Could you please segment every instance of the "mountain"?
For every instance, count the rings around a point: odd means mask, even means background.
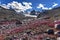
[[[53,19],[60,19],[60,7],[56,7],[58,8],[54,8],[51,10],[45,10],[38,15],[37,18],[43,17],[47,17],[47,16]]]
[[[5,19],[7,20],[16,19],[22,20],[26,17],[24,15],[19,13],[18,15],[13,9],[6,9],[0,6],[0,20],[4,20]]]

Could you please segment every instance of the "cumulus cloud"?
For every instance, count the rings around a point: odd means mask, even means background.
[[[16,12],[26,11],[27,9],[32,9],[31,5],[33,4],[29,2],[29,3],[28,2],[23,2],[23,5],[22,5],[22,3],[20,3],[16,1],[13,1],[13,2],[9,3],[7,5],[6,4],[1,4],[2,7],[6,8],[6,9],[9,9],[11,8],[14,9]],[[23,6],[24,5],[24,6]]]
[[[59,4],[55,3],[52,5],[53,6],[48,8],[47,6],[46,8],[44,4],[38,4],[40,5],[36,7],[39,8],[40,8],[44,10],[50,10]]]
[[[42,4],[38,4],[40,5],[36,8],[43,8],[45,6]]]
[[[44,10],[48,10],[49,9],[49,10],[53,8],[49,8],[45,7],[45,5],[43,4],[38,4],[40,5],[36,8],[40,8]]]
[[[32,5],[32,3],[28,2],[30,3],[24,2],[22,3],[25,5]]]

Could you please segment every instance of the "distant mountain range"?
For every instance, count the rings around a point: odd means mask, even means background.
[[[60,19],[60,7],[56,7],[58,8],[54,8],[51,10],[45,10],[38,15],[38,18],[43,17],[47,16],[46,17],[48,16],[52,18],[53,20],[53,18],[56,19]]]
[[[24,12],[16,13],[13,9],[6,9],[0,6],[0,20],[8,20],[15,19],[22,20],[26,18],[26,19],[29,18],[30,18],[31,15],[31,18],[34,17],[35,14],[35,18],[37,15],[37,18],[48,16],[51,17],[56,17],[54,18],[60,17],[60,7],[54,8],[51,10],[43,10],[42,12],[33,10],[30,12],[30,14],[27,12],[25,12],[27,14],[25,15]],[[24,17],[27,16],[28,16],[30,17]],[[28,14],[29,14],[30,15],[28,15]]]
[[[19,20],[20,19],[21,20],[25,18],[26,17],[22,14],[18,14],[12,9],[6,9],[0,6],[0,20],[4,20],[5,19],[9,20],[14,19],[18,19]]]

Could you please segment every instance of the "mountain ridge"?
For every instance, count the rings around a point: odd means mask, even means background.
[[[12,19],[16,18],[14,19],[19,19],[21,20],[26,17],[22,14],[17,14],[14,10],[10,9],[6,9],[0,6],[0,18],[2,19],[6,18],[8,20]]]

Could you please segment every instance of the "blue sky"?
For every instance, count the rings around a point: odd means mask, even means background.
[[[10,3],[14,1],[16,1],[22,4],[23,6],[22,2],[28,2],[32,3],[31,7],[33,8],[31,9],[37,10],[41,10],[41,8],[37,8],[37,5],[38,7],[40,3],[41,4],[46,8],[50,8],[55,4],[53,3],[57,4],[59,4],[54,7],[59,7],[60,5],[60,0],[0,0],[1,4],[6,4]]]

